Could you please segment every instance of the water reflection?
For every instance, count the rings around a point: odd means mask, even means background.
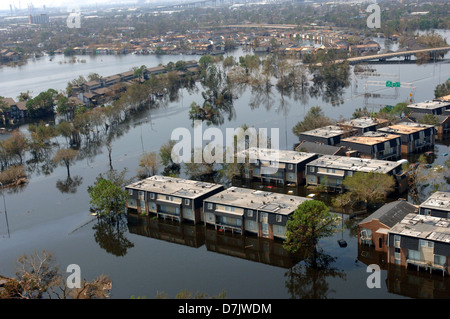
[[[329,280],[332,278],[346,279],[346,275],[345,271],[334,266],[333,265],[337,258],[329,255],[320,250],[306,250],[301,253],[304,255],[303,261],[293,267],[285,274],[286,280],[285,284],[291,297],[297,299],[323,299],[328,297],[333,291],[329,285]]]
[[[298,262],[297,258],[284,249],[282,241],[260,238],[253,236],[239,235],[222,232],[207,227],[205,232],[206,240],[205,244],[208,251],[214,252],[265,264],[283,268],[291,268]]]
[[[387,252],[377,251],[374,247],[362,244],[358,246],[358,261],[366,265],[375,264],[387,273],[385,284],[388,292],[398,295],[411,298],[428,299],[436,299],[447,298],[450,291],[450,278],[437,272],[433,273],[406,267],[387,263]]]
[[[107,252],[113,255],[118,256],[126,256],[128,249],[134,247],[134,244],[126,238],[127,229],[127,220],[124,215],[120,215],[116,218],[98,217],[97,222],[93,227],[95,231],[94,237],[99,246]]]
[[[135,213],[128,212],[127,216],[128,224],[128,229],[130,233],[138,235],[183,245],[198,248],[205,244],[204,227],[192,224],[175,222],[174,221],[157,219],[147,216],[140,216]]]
[[[240,235],[217,231],[213,228],[208,227],[198,224],[182,223],[145,216],[140,216],[135,213],[129,212],[127,217],[129,232],[135,234],[168,242],[198,248],[205,246],[208,251],[223,254],[234,257],[241,258],[278,267],[287,268],[291,268],[299,261],[297,257],[291,254],[284,249],[281,241],[270,240],[253,236]]]
[[[72,194],[76,193],[77,189],[82,183],[83,177],[78,175],[77,176],[73,176],[73,177],[69,176],[68,175],[66,179],[58,179],[56,183],[56,188],[62,193],[70,193]]]
[[[222,232],[202,225],[187,223],[182,223],[145,216],[141,216],[132,212],[128,212],[128,229],[130,233],[165,241],[171,243],[197,248],[205,246],[208,252],[212,252],[286,269],[284,276],[286,280],[285,285],[292,298],[326,298],[332,292],[328,285],[328,279],[333,278],[345,279],[345,271],[334,266],[336,258],[329,255],[320,249],[305,249],[295,254],[291,254],[283,248],[283,242],[279,240],[272,240],[258,237]]]

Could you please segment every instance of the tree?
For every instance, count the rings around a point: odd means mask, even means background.
[[[59,299],[98,299],[109,298],[109,292],[111,288],[111,280],[103,275],[98,277],[91,282],[84,280],[79,287],[69,288],[67,282],[60,273],[56,265],[53,256],[49,252],[44,251],[40,254],[36,252],[30,256],[23,255],[16,260],[18,264],[15,278],[8,280],[0,291],[0,299],[40,299],[46,296],[51,299],[55,297]]]
[[[12,136],[2,142],[2,147],[9,156],[18,156],[20,161],[20,164],[22,164],[24,155],[29,146],[28,141],[24,134],[20,132],[14,132]]]
[[[34,98],[28,100],[26,104],[27,109],[29,113],[31,118],[37,118],[45,116],[54,114],[54,101],[58,94],[57,90],[52,89],[48,89],[47,91],[42,92]]]
[[[303,132],[307,131],[321,127],[333,124],[333,121],[329,118],[325,116],[320,106],[313,106],[308,112],[305,116],[304,120],[297,123],[292,129],[294,134],[298,136]]]
[[[320,238],[329,236],[334,233],[339,220],[337,216],[331,214],[327,206],[322,201],[316,200],[308,200],[300,204],[288,220],[286,225],[287,229],[286,235],[286,239],[283,244],[285,249],[293,253],[299,251],[302,247],[306,247],[315,249]]]
[[[139,165],[141,168],[138,173],[139,177],[144,178],[155,175],[159,167],[160,163],[158,156],[155,152],[150,152],[152,153],[146,153],[141,156],[140,160]]]
[[[387,196],[387,195],[395,190],[395,181],[392,175],[370,172],[366,173],[362,172],[357,172],[350,176],[345,177],[342,184],[347,191],[350,192],[353,202],[359,201],[364,202],[366,209],[369,203],[374,203],[383,201]]]
[[[66,166],[67,170],[68,178],[70,178],[70,166],[74,161],[78,154],[78,151],[73,149],[68,148],[64,148],[58,150],[53,159],[56,163],[64,164]]]
[[[447,80],[446,82],[437,85],[434,92],[435,98],[439,98],[448,95],[450,95],[450,80]]]
[[[68,114],[70,110],[68,102],[70,102],[69,101],[68,97],[64,96],[59,96],[57,102],[56,107],[56,111],[57,113],[65,116],[67,120],[67,118]]]
[[[91,198],[90,202],[94,211],[101,215],[113,218],[121,214],[124,210],[128,195],[126,191],[112,181],[104,178],[99,178],[94,185],[88,187],[88,192]]]
[[[179,158],[174,155],[172,155],[172,150],[177,141],[172,140],[169,140],[166,144],[163,144],[160,148],[159,155],[161,162],[161,163],[164,167],[163,175],[168,176],[175,176],[179,174],[181,167],[181,165],[177,162],[179,162]],[[174,156],[175,158],[172,157]]]

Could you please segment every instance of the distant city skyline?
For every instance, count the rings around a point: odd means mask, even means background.
[[[43,9],[44,5],[48,8],[63,7],[72,7],[75,5],[82,6],[99,4],[98,5],[112,4],[116,3],[118,4],[131,3],[135,3],[142,2],[147,3],[164,2],[161,0],[79,0],[75,1],[63,0],[8,0],[0,2],[0,10],[4,11],[5,10],[10,11],[10,4],[13,8],[25,10],[28,8],[28,3],[32,3],[34,8],[39,9]]]

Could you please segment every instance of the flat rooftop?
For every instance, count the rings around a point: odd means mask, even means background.
[[[411,104],[407,106],[408,108],[421,109],[431,109],[429,110],[438,109],[444,107],[446,107],[450,105],[450,102],[448,101],[436,100],[429,100],[421,102],[420,102],[413,104]]]
[[[445,95],[447,96],[443,96],[435,99],[436,100],[447,102],[450,102],[450,95]]]
[[[446,192],[438,191],[434,193],[420,205],[418,205],[422,208],[426,208],[444,210],[450,211],[450,192]]]
[[[362,118],[358,118],[350,120],[340,123],[340,125],[346,126],[350,126],[356,128],[363,128],[370,127],[374,125],[382,124],[390,122],[388,121],[390,120],[365,117],[360,117]]]
[[[317,153],[311,153],[285,150],[271,149],[265,148],[252,147],[237,154],[247,159],[258,159],[262,161],[273,161],[277,162],[286,163],[297,164],[317,156]]]
[[[339,136],[349,131],[335,125],[330,125],[328,126],[327,126],[300,133],[303,135],[308,135],[322,137],[328,138],[331,137]]]
[[[382,132],[391,133],[395,133],[407,135],[411,134],[428,129],[434,127],[433,125],[428,125],[419,123],[409,122],[401,122],[394,125],[392,125],[382,128],[378,129],[378,131]]]
[[[193,199],[208,193],[213,190],[219,189],[223,185],[185,179],[180,178],[156,175],[125,186],[126,188],[169,195]]]
[[[369,145],[373,145],[381,143],[392,140],[393,139],[398,139],[400,135],[391,134],[380,132],[368,131],[370,132],[367,132],[362,135],[349,137],[341,140],[341,142],[348,142]]]
[[[437,217],[420,215],[418,214],[413,213],[406,215],[404,219],[391,228],[390,232],[392,233],[409,236],[421,239],[444,242],[445,243],[450,243],[450,233],[449,220],[445,218],[441,218]]]
[[[402,166],[402,162],[380,160],[376,159],[366,159],[353,157],[339,156],[329,155],[325,155],[321,157],[308,163],[307,166],[317,166],[336,169],[340,169],[349,171],[362,172],[387,173],[398,167]]]
[[[279,214],[288,215],[292,213],[300,204],[309,199],[308,198],[291,195],[275,193],[265,191],[236,187],[231,187],[208,198],[205,201],[219,204],[226,205],[257,210],[261,210],[267,212],[271,212]]]

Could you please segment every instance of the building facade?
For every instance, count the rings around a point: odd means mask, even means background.
[[[353,135],[357,133],[357,131],[353,129],[346,129],[340,127],[336,125],[327,126],[303,132],[299,136],[300,142],[305,141],[320,143],[327,145],[331,145],[335,146],[339,145],[342,139]]]
[[[310,199],[302,197],[263,191],[237,187],[231,187],[223,191],[207,198],[204,201],[203,207],[205,219],[205,225],[209,225],[220,231],[228,231],[241,234],[247,233],[255,235],[259,237],[274,239],[275,238],[284,239],[286,236],[286,224],[289,217],[301,203]]]
[[[384,119],[380,119],[368,117],[363,117],[359,118],[353,119],[347,121],[341,122],[338,125],[343,128],[348,130],[349,129],[356,129],[358,134],[363,134],[369,131],[377,131],[377,129],[387,126],[390,123],[389,120]]]
[[[438,100],[429,100],[421,102],[412,104],[411,104],[407,106],[410,111],[413,112],[430,114],[439,115],[444,114],[445,110],[450,109],[450,101]]]
[[[428,197],[423,203],[419,205],[419,214],[427,216],[430,216],[442,218],[446,218],[450,220],[450,192],[437,191]]]
[[[399,193],[403,193],[407,188],[407,181],[402,172],[402,163],[399,161],[389,161],[351,157],[326,155],[312,161],[306,165],[306,186],[325,186],[328,190],[341,192],[345,191],[344,187],[342,184],[343,180],[348,176],[353,176],[354,173],[359,172],[369,173],[367,172],[386,174],[394,177]]]
[[[134,209],[140,214],[153,214],[160,218],[175,220],[180,222],[187,221],[200,224],[203,220],[203,212],[202,207],[204,199],[224,189],[223,185],[183,179],[179,178],[155,175],[131,184],[125,187],[129,196],[127,203],[127,208]]]
[[[411,122],[400,122],[400,123],[382,128],[377,131],[390,134],[399,135],[401,138],[401,149],[402,155],[405,155],[418,152],[422,152],[433,148],[435,144],[436,134],[436,130],[434,125],[429,125]]]
[[[249,160],[249,165],[243,170],[244,178],[252,180],[257,180],[263,182],[273,182],[279,184],[283,184],[300,185],[305,183],[305,172],[306,164],[319,157],[319,154],[302,152],[281,150],[276,150],[261,148],[250,148],[239,153],[246,159],[256,159],[253,161]]]
[[[418,212],[418,208],[414,205],[402,199],[385,204],[369,216],[362,220],[358,225],[358,244],[367,245],[374,247],[375,251],[383,252],[387,253],[388,249],[387,243],[389,230],[409,214],[413,214]]]
[[[449,273],[450,249],[450,235],[449,220],[446,218],[442,218],[417,214],[408,214],[404,219],[389,230],[388,243],[388,261],[390,263],[406,267],[416,268],[417,270],[424,269],[431,272],[433,271],[440,272],[444,275]]]
[[[397,160],[401,158],[401,147],[402,143],[399,135],[383,133],[384,132],[376,132],[370,131],[363,134],[364,135],[352,136],[341,140],[341,145],[358,153],[358,157],[385,160]]]

